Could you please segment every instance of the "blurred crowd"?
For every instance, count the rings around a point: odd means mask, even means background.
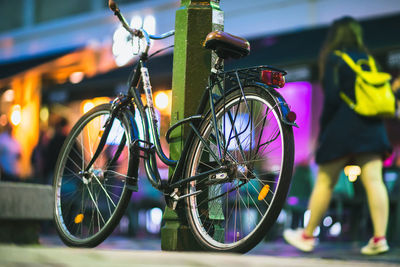
[[[0,180],[3,181],[26,182],[45,184],[52,184],[53,174],[58,155],[64,142],[69,130],[69,122],[64,116],[54,115],[50,121],[49,126],[43,128],[39,134],[39,140],[32,153],[31,158],[31,175],[28,177],[22,177],[20,171],[21,146],[12,135],[13,130],[12,125],[8,122],[2,127],[0,135]]]

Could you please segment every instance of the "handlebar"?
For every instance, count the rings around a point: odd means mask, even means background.
[[[149,46],[150,40],[148,39],[153,39],[157,40],[164,39],[173,35],[174,35],[175,31],[173,30],[167,32],[160,35],[150,35],[143,29],[135,29],[131,28],[121,13],[119,8],[118,7],[118,6],[114,0],[109,0],[109,7],[114,13],[114,14],[119,20],[124,28],[133,36],[135,36],[141,38],[146,38],[147,46],[146,53],[147,51]]]
[[[116,3],[114,2],[116,1],[110,0],[109,1],[109,8],[114,12],[119,12],[119,9]]]
[[[160,35],[156,36],[157,35],[149,35],[149,38],[152,39],[158,40],[167,38],[175,34],[175,30],[170,30],[172,31],[169,31]]]
[[[141,37],[140,35],[141,35],[138,30],[130,28],[127,22],[121,13],[117,5],[114,0],[109,0],[109,8],[113,11],[115,16],[119,19],[122,25],[132,36],[136,36]]]

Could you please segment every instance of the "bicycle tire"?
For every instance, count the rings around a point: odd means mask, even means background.
[[[72,129],[65,141],[56,163],[53,187],[54,191],[54,219],[57,232],[64,243],[69,246],[76,247],[95,247],[111,234],[119,222],[129,202],[132,191],[127,185],[127,180],[137,176],[137,164],[132,164],[137,158],[132,155],[129,145],[135,134],[134,129],[131,125],[131,121],[126,113],[121,113],[115,118],[110,132],[107,137],[105,147],[87,174],[83,175],[82,171],[90,160],[104,131],[104,123],[111,114],[111,104],[102,104],[92,109],[81,117]],[[125,144],[119,146],[120,142]]]
[[[202,172],[211,170],[220,166],[216,160],[218,156],[216,132],[219,132],[223,149],[222,154],[226,164],[230,165],[229,170],[212,175],[200,181],[192,181],[185,188],[185,194],[194,194],[186,198],[186,211],[188,223],[195,238],[204,249],[217,252],[226,252],[245,253],[258,244],[265,236],[276,220],[285,202],[292,175],[294,156],[294,143],[292,126],[286,124],[281,121],[278,105],[264,87],[257,85],[243,87],[244,99],[240,89],[235,90],[228,94],[215,105],[215,113],[217,120],[218,130],[214,130],[213,115],[211,111],[203,119],[198,128],[204,142],[199,137],[195,136],[188,154],[185,177],[190,177]],[[262,196],[262,188],[267,192],[266,196]],[[234,139],[235,147],[230,147]],[[252,158],[259,154],[259,158]]]

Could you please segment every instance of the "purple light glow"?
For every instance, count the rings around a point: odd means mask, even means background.
[[[281,89],[279,91],[285,99],[289,106],[291,110],[295,112],[297,116],[296,122],[299,128],[293,127],[295,145],[295,164],[307,162],[308,163],[311,158],[313,150],[311,143],[311,111],[312,91],[312,87],[311,83],[307,82],[291,82],[293,83],[288,83]]]
[[[297,197],[293,196],[289,197],[288,196],[287,203],[292,206],[299,204],[297,203],[299,203],[299,199]]]
[[[248,151],[250,148],[251,144],[253,149],[254,143],[250,144],[250,140],[254,140],[254,130],[252,133],[249,123],[249,114],[243,113],[245,114],[237,114],[235,126],[235,131],[240,134],[237,136],[242,146],[244,151]],[[239,146],[237,141],[234,137],[235,135],[230,134],[232,130],[232,125],[228,116],[226,114],[224,119],[225,125],[225,129],[224,134],[226,143],[229,143],[228,150],[234,150]],[[248,137],[251,135],[251,138]]]

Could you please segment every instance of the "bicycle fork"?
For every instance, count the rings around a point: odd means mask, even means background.
[[[126,105],[127,101],[130,101],[125,97],[121,95],[120,95],[113,101],[111,114],[109,118],[107,120],[104,125],[104,131],[100,139],[99,144],[93,156],[90,161],[87,165],[83,173],[87,173],[95,162],[102,151],[106,143],[106,141],[110,132],[115,118],[116,118],[117,114],[119,111],[121,106]],[[126,142],[126,138],[125,135],[124,135],[118,148],[111,162],[115,162],[119,157],[122,151],[123,147],[121,149],[121,144],[123,144]]]

